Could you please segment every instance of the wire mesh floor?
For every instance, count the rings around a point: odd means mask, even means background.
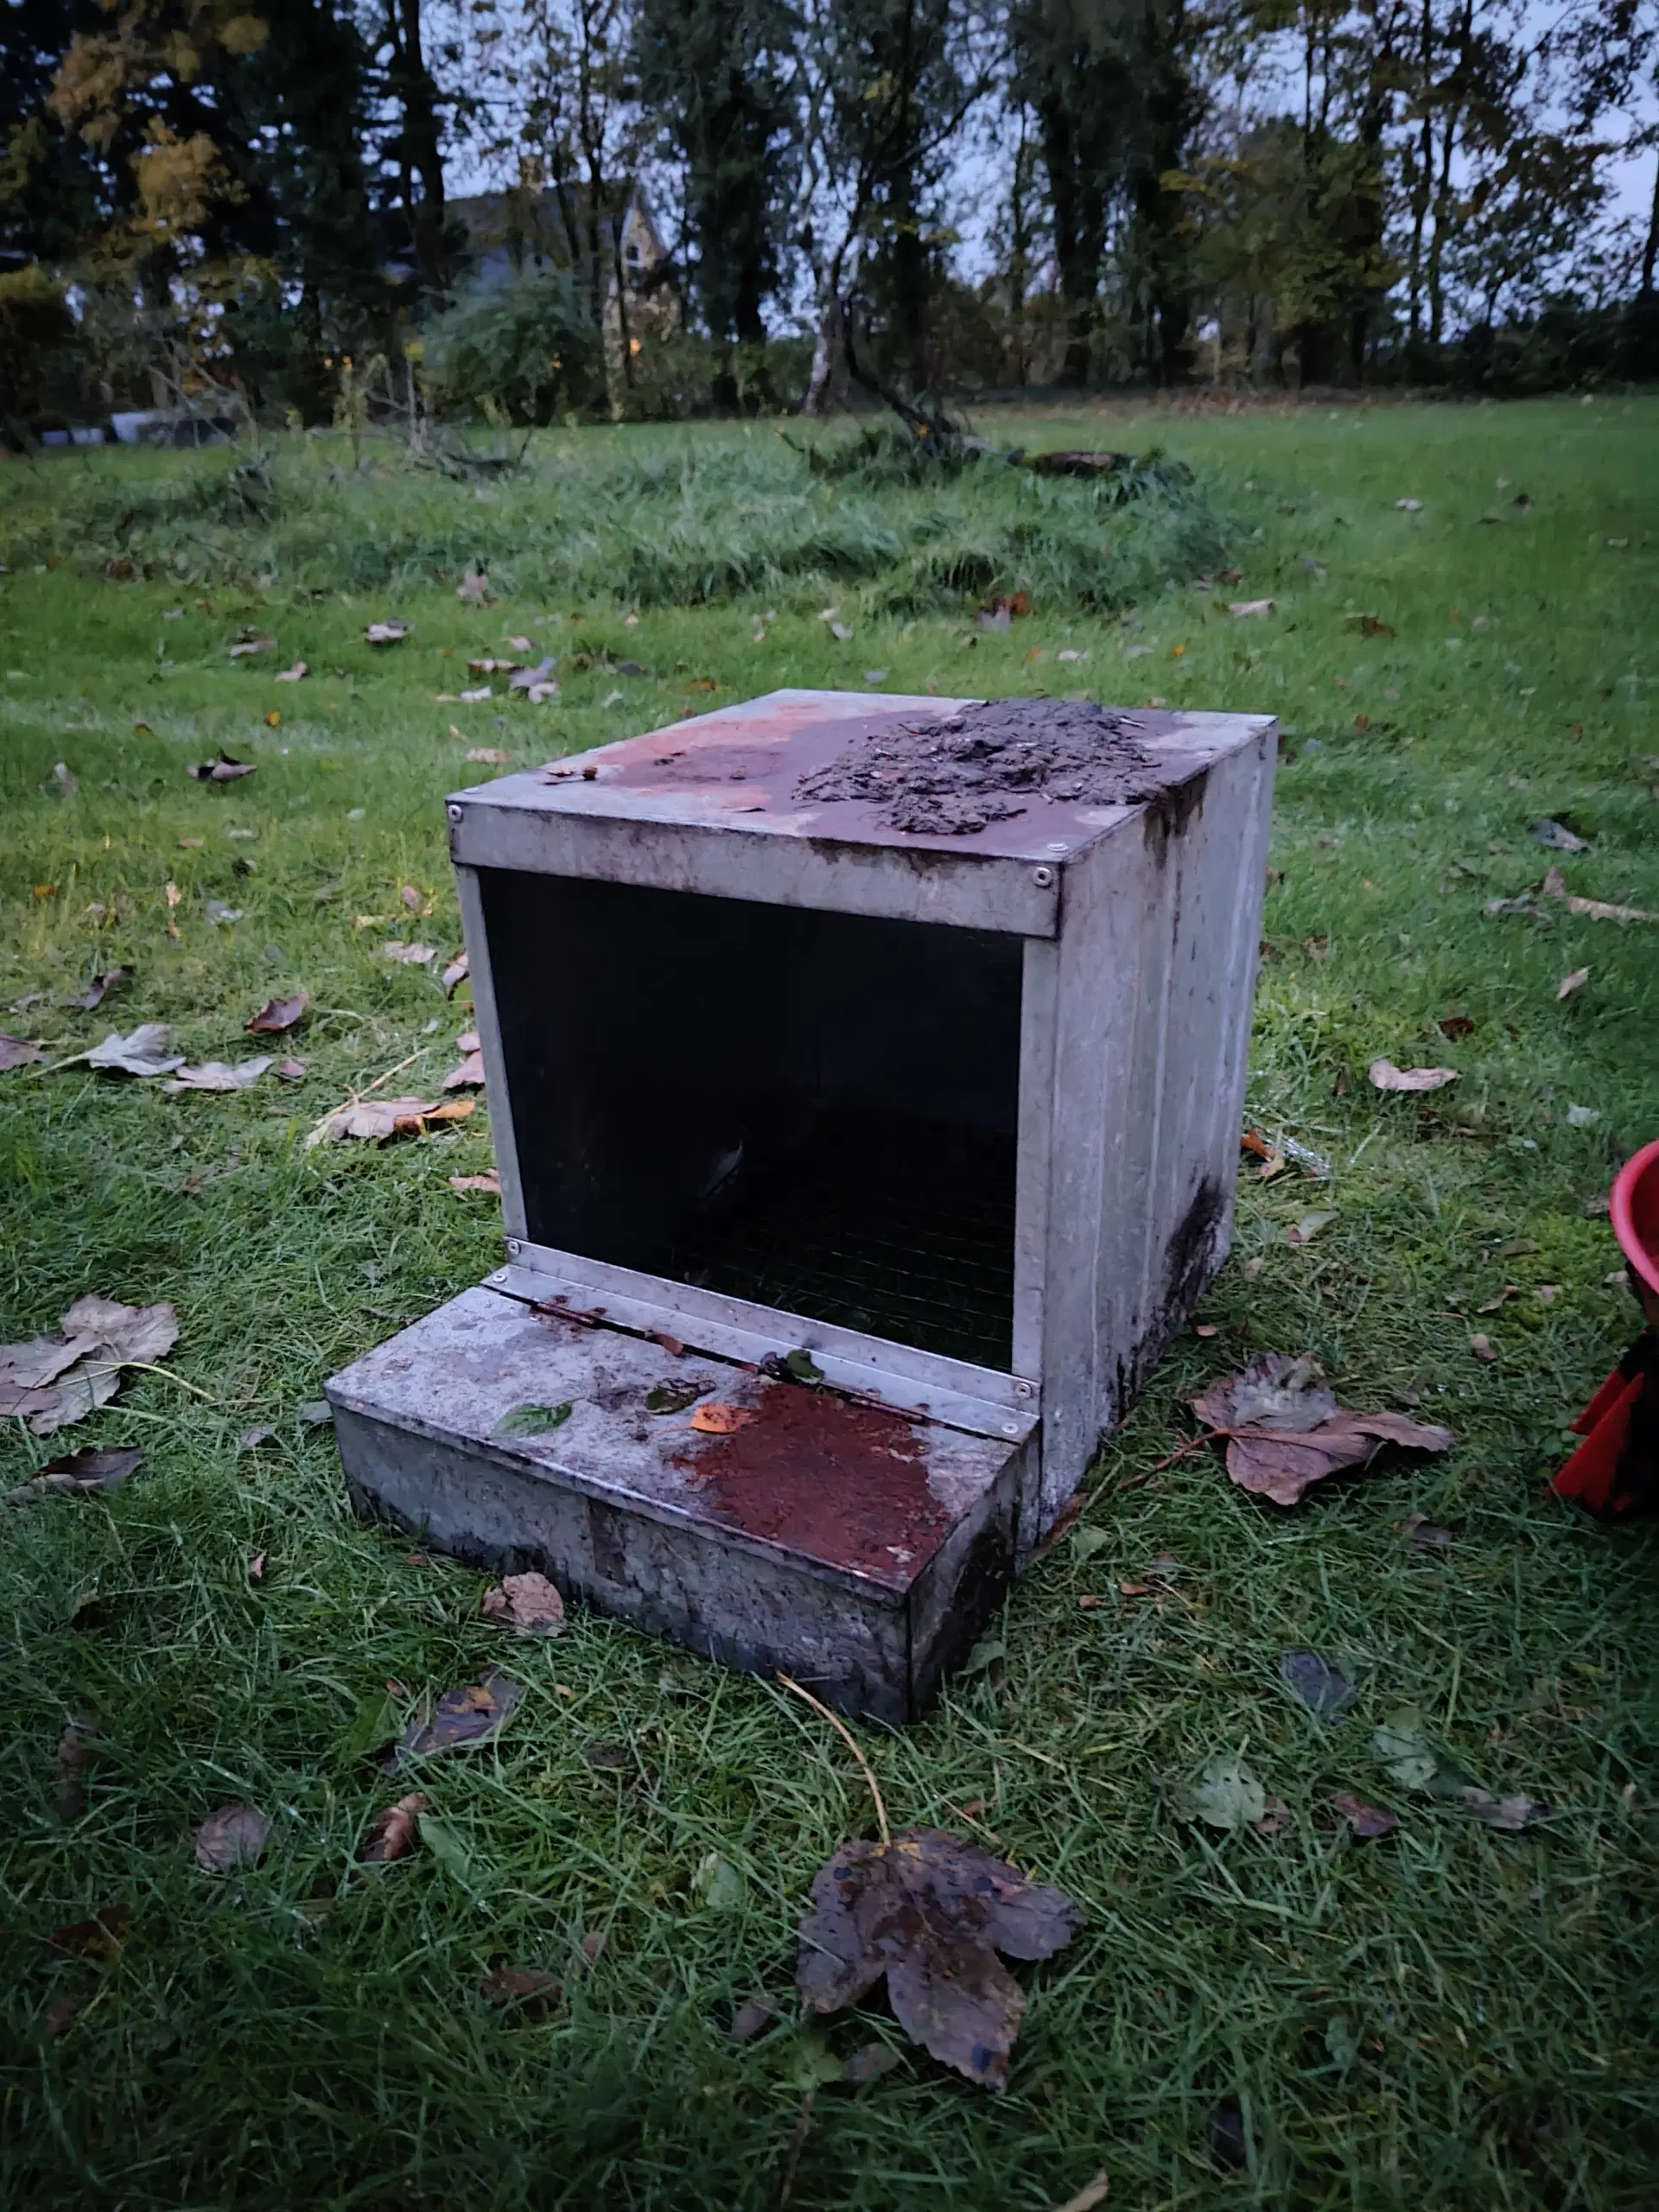
[[[1014,1220],[1014,1157],[1012,1139],[896,1116],[842,1113],[826,1121],[804,1144],[747,1168],[723,1212],[680,1236],[662,1271],[725,1294],[1007,1372],[1012,1359]]]

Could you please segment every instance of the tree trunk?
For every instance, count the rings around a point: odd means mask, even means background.
[[[398,96],[403,110],[403,166],[406,207],[416,260],[427,291],[440,296],[446,288],[448,276],[444,245],[445,189],[437,87],[424,60],[420,0],[394,0],[393,37]],[[420,201],[410,206],[410,175],[411,168],[422,188]]]
[[[1656,264],[1659,260],[1659,164],[1656,163],[1649,219],[1642,256],[1640,291],[1644,295],[1650,295],[1654,289]]]
[[[815,349],[802,411],[806,416],[821,416],[828,413],[837,400],[838,389],[844,378],[845,344],[845,311],[843,303],[833,288],[827,295],[821,308]]]
[[[1046,168],[1048,175],[1053,234],[1065,313],[1065,346],[1059,381],[1080,388],[1088,382],[1096,312],[1098,275],[1103,241],[1103,212],[1098,196],[1082,184],[1073,120],[1058,92],[1039,108]]]

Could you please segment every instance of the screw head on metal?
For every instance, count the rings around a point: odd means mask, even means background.
[[[1014,1386],[1015,1395],[1024,1399],[1028,1399],[1032,1396],[1033,1386],[1027,1381],[1016,1380]]]
[[[447,809],[448,817],[453,823],[461,823],[463,814],[463,809],[459,803],[451,803]]]
[[[1019,1424],[1015,1422],[1003,1423],[1003,1433],[1011,1437],[1018,1436],[1019,1432]]]
[[[1054,880],[1054,872],[1052,868],[1044,866],[1039,866],[1033,871],[1033,881],[1039,888],[1046,888],[1051,887]]]
[[[505,1249],[510,1256],[518,1256],[522,1249],[521,1241],[511,1238],[506,1241]]]

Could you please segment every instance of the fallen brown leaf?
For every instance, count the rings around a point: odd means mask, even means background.
[[[690,1427],[702,1433],[723,1435],[732,1433],[754,1419],[753,1412],[718,1402],[712,1402],[696,1408],[690,1417]]]
[[[1193,1402],[1195,1414],[1214,1435],[1226,1436],[1228,1475],[1236,1484],[1286,1507],[1297,1503],[1311,1484],[1348,1467],[1369,1465],[1385,1442],[1430,1452],[1445,1452],[1456,1440],[1452,1432],[1388,1411],[1357,1414],[1338,1406],[1312,1358],[1272,1353],[1252,1363],[1242,1373],[1211,1386]]]
[[[487,603],[490,597],[487,576],[482,570],[469,568],[464,574],[461,583],[456,588],[455,596],[467,605],[481,606]]]
[[[400,1134],[418,1134],[425,1120],[436,1111],[435,1103],[413,1098],[381,1099],[369,1098],[350,1101],[332,1110],[306,1137],[308,1149],[320,1143],[352,1139],[385,1141]]]
[[[529,2007],[548,2004],[556,1999],[562,1991],[557,1977],[542,1968],[502,1966],[483,1975],[478,1985],[480,1993],[487,2002],[499,2006],[516,2005]]]
[[[550,1637],[561,1634],[565,1622],[563,1598],[553,1584],[537,1572],[505,1576],[500,1585],[485,1592],[480,1608],[483,1617],[511,1627],[518,1634]]]
[[[449,1186],[459,1193],[479,1192],[499,1197],[502,1194],[499,1171],[492,1168],[480,1173],[473,1175],[453,1175],[448,1178]]]
[[[118,966],[93,976],[83,992],[69,995],[64,1003],[89,1010],[95,1010],[105,997],[130,980],[131,971],[129,968]]]
[[[441,1087],[445,1090],[486,1084],[486,1077],[477,1033],[468,1032],[458,1040],[458,1048],[464,1056],[460,1065],[444,1076]]]
[[[263,1550],[254,1554],[248,1562],[247,1570],[249,1580],[256,1581],[263,1580],[268,1562],[268,1554]]]
[[[289,1055],[276,1062],[274,1072],[280,1080],[289,1083],[296,1083],[304,1079],[308,1071],[307,1064]]]
[[[1332,1802],[1334,1809],[1357,1837],[1369,1840],[1380,1839],[1393,1832],[1398,1825],[1397,1817],[1383,1809],[1371,1805],[1352,1793],[1342,1793],[1334,1796]]]
[[[188,765],[187,773],[194,779],[205,782],[221,783],[237,779],[256,772],[257,764],[240,762],[221,751],[215,760]]]
[[[110,1401],[118,1387],[120,1368],[130,1364],[153,1365],[177,1340],[178,1326],[174,1307],[166,1302],[139,1309],[92,1294],[77,1300],[60,1318],[60,1333],[0,1348],[0,1418],[28,1414],[35,1433],[47,1435]]]
[[[418,1817],[425,1804],[424,1796],[412,1792],[383,1810],[375,1818],[355,1853],[359,1863],[388,1863],[416,1849],[419,1840]]]
[[[1488,1336],[1483,1332],[1475,1332],[1469,1337],[1469,1349],[1475,1357],[1485,1363],[1494,1362],[1497,1356]]]
[[[275,673],[274,680],[287,683],[296,683],[303,679],[308,673],[308,665],[304,660],[297,660],[288,669]]]
[[[467,977],[469,971],[469,957],[463,950],[442,970],[442,983],[447,996],[453,996],[461,982]]]
[[[859,2003],[885,1978],[893,2014],[912,2040],[976,2082],[1000,2090],[1027,1999],[997,1955],[1029,1961],[1049,1957],[1069,1943],[1081,1917],[1074,1903],[1058,1889],[1030,1882],[1016,1867],[992,1857],[977,1845],[931,1827],[900,1831],[884,1845],[854,1839],[842,1845],[813,1878],[812,1911],[801,1923],[797,1989],[809,2011],[824,2015]]]
[[[275,648],[276,639],[269,634],[245,634],[244,638],[228,648],[228,658],[234,658],[250,657]]]
[[[1566,976],[1558,987],[1555,995],[1558,1003],[1579,992],[1588,981],[1591,971],[1588,967],[1583,967]]]
[[[196,1864],[206,1872],[222,1874],[256,1863],[264,1853],[271,1826],[270,1818],[245,1804],[232,1804],[221,1808],[197,1829],[193,1844]]]
[[[1055,2208],[1055,2212],[1095,2212],[1095,2209],[1105,2202],[1109,2193],[1109,2178],[1103,2168],[1092,2179],[1062,2204]]]
[[[302,989],[292,997],[270,1000],[245,1026],[249,1033],[280,1033],[295,1027],[305,1014],[310,1002],[308,990]]]
[[[383,957],[402,964],[428,964],[435,958],[435,948],[417,942],[409,943],[389,939],[379,947]]]
[[[394,619],[369,624],[365,632],[365,642],[374,646],[386,646],[400,643],[410,634],[413,626]]]
[[[132,1447],[88,1447],[51,1461],[38,1475],[6,1492],[6,1503],[16,1505],[58,1491],[73,1493],[113,1491],[143,1464],[143,1448]]]
[[[1475,1020],[1465,1015],[1452,1015],[1440,1019],[1436,1026],[1448,1039],[1454,1041],[1471,1034],[1476,1027]]]
[[[1446,1549],[1453,1540],[1453,1532],[1448,1528],[1434,1522],[1420,1514],[1412,1514],[1397,1525],[1403,1540],[1412,1549],[1435,1551]]]
[[[498,1734],[522,1696],[522,1687],[492,1669],[479,1681],[447,1691],[429,1711],[417,1713],[385,1762],[389,1772],[410,1758],[433,1755],[490,1739]]]
[[[42,1056],[42,1048],[40,1044],[0,1033],[0,1073],[40,1060]]]
[[[505,750],[495,747],[473,747],[467,752],[466,758],[469,762],[487,765],[501,766],[507,763],[509,756]]]
[[[1275,602],[1271,599],[1259,599],[1228,603],[1228,613],[1237,619],[1265,617],[1274,611]]]
[[[762,1992],[745,2000],[736,2009],[728,2031],[729,2041],[737,2044],[746,2043],[771,2025],[778,2018],[779,2008],[777,2001]]]
[[[44,2039],[54,2040],[66,2031],[82,2008],[82,2000],[71,1997],[63,1997],[54,2000],[45,2008],[41,2017],[41,2031]]]
[[[1440,1088],[1458,1079],[1459,1071],[1449,1068],[1420,1068],[1402,1071],[1386,1058],[1378,1058],[1370,1064],[1369,1074],[1372,1085],[1379,1090],[1391,1092],[1419,1092]]]
[[[124,1942],[130,1922],[130,1909],[123,1903],[112,1903],[100,1909],[92,1920],[60,1926],[52,1930],[45,1939],[49,1948],[71,1955],[112,1955]]]

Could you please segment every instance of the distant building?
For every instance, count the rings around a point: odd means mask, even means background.
[[[587,188],[518,188],[448,201],[445,216],[465,233],[460,290],[488,289],[546,270],[569,270],[591,298],[597,298],[608,353],[651,335],[666,335],[683,325],[683,299],[671,273],[669,254],[643,189],[636,180],[619,188],[594,223]]]

